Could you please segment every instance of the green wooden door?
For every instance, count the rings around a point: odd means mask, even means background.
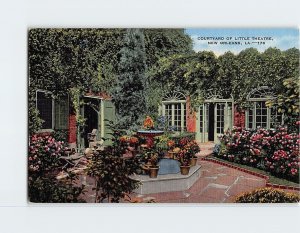
[[[115,107],[112,102],[113,101],[107,100],[103,100],[103,105],[102,103],[103,109],[102,114],[103,114],[101,118],[104,121],[102,122],[103,128],[103,136],[106,140],[105,139],[104,145],[109,145],[113,142],[109,139],[111,139],[111,131],[108,127],[109,121],[115,122],[116,117],[115,114]]]

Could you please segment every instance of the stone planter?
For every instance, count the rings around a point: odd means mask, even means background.
[[[189,174],[190,166],[180,166],[180,170],[182,175],[188,175]]]

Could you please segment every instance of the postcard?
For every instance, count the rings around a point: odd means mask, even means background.
[[[28,135],[29,139],[28,154],[28,202],[33,203],[125,203],[294,203],[300,202],[299,171],[300,164],[299,149],[300,138],[299,129],[299,30],[294,28],[141,28],[33,28],[28,31]]]

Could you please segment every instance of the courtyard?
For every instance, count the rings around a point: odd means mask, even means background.
[[[217,203],[231,203],[235,202],[236,197],[244,193],[252,191],[260,188],[271,187],[290,193],[300,193],[300,188],[296,185],[292,186],[275,184],[269,182],[269,177],[256,172],[254,172],[249,169],[243,169],[239,167],[213,159],[210,155],[213,153],[214,143],[210,142],[205,143],[199,143],[199,147],[203,149],[197,155],[198,159],[197,164],[201,166],[200,176],[194,184],[188,189],[181,191],[165,192],[146,194],[131,193],[119,202],[124,203],[194,203],[208,203],[212,204]],[[83,198],[87,203],[94,203],[96,198],[93,189],[95,186],[95,179],[82,173],[79,178],[79,184],[85,185],[86,189],[86,193],[84,193]]]
[[[261,51],[253,47],[248,47],[236,53],[228,51],[220,56],[213,51],[194,51],[191,30],[187,29],[40,29],[29,30],[29,57],[28,154],[28,196],[30,202],[46,202],[131,203],[224,203],[247,202],[299,202],[299,146],[300,142],[299,125],[299,49],[293,47],[283,50],[271,47]]]

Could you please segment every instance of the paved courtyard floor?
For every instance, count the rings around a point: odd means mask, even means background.
[[[147,194],[143,195],[139,194],[131,194],[131,202],[145,202],[168,203],[230,203],[234,202],[236,196],[245,192],[266,186],[266,179],[229,167],[210,161],[201,160],[201,158],[208,156],[212,153],[214,143],[205,143],[200,145],[201,151],[198,155],[198,162],[201,166],[201,176],[192,187],[185,191],[181,191]],[[95,195],[92,189],[94,186],[94,181],[91,177],[81,176],[80,179],[81,183],[86,184],[87,191],[84,196],[85,201],[92,203],[95,202]],[[124,202],[129,202],[125,200]]]
[[[207,161],[198,161],[201,166],[201,176],[195,184],[189,189],[185,191],[171,192],[159,193],[155,194],[139,195],[134,196],[143,200],[153,200],[159,203],[230,203],[234,201],[235,196],[241,193],[252,190],[256,188],[263,187],[266,185],[265,179],[261,178],[224,166]]]

